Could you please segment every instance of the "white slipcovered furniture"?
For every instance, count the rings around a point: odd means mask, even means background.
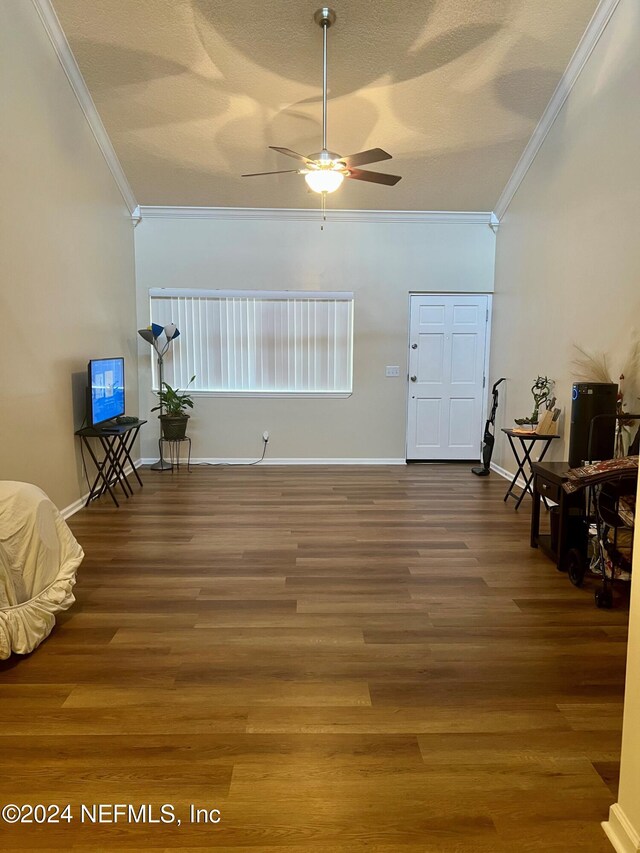
[[[20,654],[30,653],[49,635],[55,624],[55,614],[66,609],[75,601],[72,591],[78,568],[84,556],[83,551],[55,506],[41,489],[30,484],[0,480],[0,659],[6,659],[14,652]]]

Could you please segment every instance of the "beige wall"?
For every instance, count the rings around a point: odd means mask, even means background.
[[[89,357],[124,355],[128,362],[127,387],[131,411],[137,411],[133,230],[127,209],[31,1],[5,0],[0,5],[0,95],[2,130],[0,134],[0,309],[0,392],[3,412],[0,421],[0,478],[36,482],[62,509],[86,493],[74,431],[72,374],[85,372]]]
[[[332,290],[354,290],[355,298],[354,394],[348,399],[275,399],[198,397],[189,431],[193,438],[193,455],[202,458],[256,458],[262,449],[261,434],[266,429],[270,430],[269,458],[293,459],[405,459],[406,376],[409,290],[486,292],[492,290],[495,237],[487,225],[349,222],[327,223],[321,232],[319,222],[144,218],[136,230],[136,255],[139,319],[141,326],[149,323],[148,290],[153,287]],[[141,388],[150,389],[150,347],[140,344]],[[142,456],[154,456],[153,428],[147,430]],[[385,378],[385,365],[401,365],[400,379]],[[151,394],[140,395],[149,410]]]
[[[503,394],[498,426],[513,425],[513,418],[532,412],[531,384],[539,373],[555,378],[558,403],[568,411],[572,379],[572,344],[608,352],[616,380],[634,337],[640,335],[640,209],[639,202],[640,76],[640,5],[634,0],[622,0],[582,73],[502,221],[498,232],[491,375],[493,379],[504,374],[509,380]],[[493,460],[510,471],[514,462],[500,433]],[[566,459],[565,442],[557,442],[548,458]],[[568,423],[562,429],[568,438]]]
[[[636,0],[622,0],[501,223],[497,243],[491,378],[504,375],[509,378],[498,425],[511,424],[514,417],[529,413],[531,407],[530,386],[538,372],[556,379],[558,400],[566,409],[570,404],[572,343],[608,353],[616,379],[634,338],[640,334],[640,214],[639,198],[640,80],[640,6]],[[640,626],[640,588],[635,580],[631,610],[621,776],[618,804],[613,807],[607,830],[619,851],[637,850],[640,836]],[[512,471],[514,463],[500,434],[493,461]],[[566,458],[566,440],[553,448],[556,459]],[[640,564],[640,537],[636,537],[635,564]]]

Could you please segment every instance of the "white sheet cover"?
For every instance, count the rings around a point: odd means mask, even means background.
[[[23,654],[31,653],[49,634],[55,625],[55,614],[68,608],[75,600],[72,592],[78,567],[84,557],[84,553],[57,509],[42,490],[31,484],[0,480],[0,659],[7,659],[12,652]]]

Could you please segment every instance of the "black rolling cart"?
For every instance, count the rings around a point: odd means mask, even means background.
[[[116,507],[120,507],[114,490],[119,484],[126,498],[133,494],[133,489],[127,477],[125,469],[128,462],[140,486],[144,485],[131,458],[131,450],[141,428],[147,421],[139,420],[134,423],[118,424],[105,427],[86,427],[76,431],[75,435],[79,437],[83,445],[87,450],[96,468],[96,475],[85,504],[87,507],[91,501],[108,492]],[[103,451],[97,453],[90,439],[96,439]]]

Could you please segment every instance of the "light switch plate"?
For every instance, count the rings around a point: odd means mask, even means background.
[[[400,366],[386,366],[385,371],[385,377],[400,377]]]

